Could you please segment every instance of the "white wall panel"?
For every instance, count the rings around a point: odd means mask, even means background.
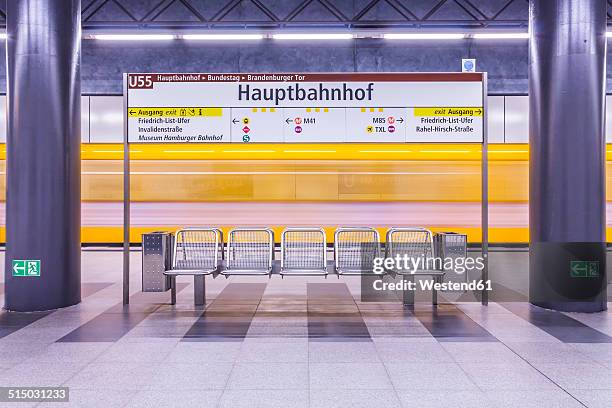
[[[528,96],[505,96],[505,143],[528,143],[529,135],[529,105]]]
[[[89,143],[89,97],[85,96],[81,96],[81,139],[82,143]],[[7,129],[6,115],[7,103],[7,99],[6,95],[0,95],[0,143],[6,143],[7,137],[6,131]]]
[[[488,111],[487,115],[488,127],[488,139],[489,143],[504,143],[504,96],[490,96],[488,99]]]
[[[90,123],[89,119],[89,110],[90,96],[82,96],[81,99],[81,139],[82,143],[89,143],[90,141],[89,127]]]
[[[81,122],[82,142],[101,143],[123,143],[123,121],[122,108],[123,100],[122,96],[83,96],[81,100],[82,117]],[[529,108],[527,96],[491,96],[489,99],[488,126],[489,143],[528,143],[528,114]],[[6,143],[6,114],[0,114],[0,143]],[[612,143],[612,119],[606,121],[606,143]],[[606,118],[612,118],[612,95],[607,95],[606,100]],[[0,112],[6,112],[6,105],[7,99],[5,95],[0,95]]]
[[[7,136],[6,132],[7,128],[6,116],[7,102],[7,98],[5,95],[1,95],[0,98],[0,113],[1,111],[0,118],[0,143],[5,143],[6,141]]]
[[[605,111],[606,122],[605,131],[606,143],[612,143],[612,96],[608,95],[606,97],[606,113]]]
[[[90,96],[90,141],[93,143],[123,143],[123,96]]]

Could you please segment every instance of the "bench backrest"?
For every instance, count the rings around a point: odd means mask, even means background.
[[[230,231],[228,235],[227,254],[226,258],[228,270],[260,270],[271,269],[274,255],[274,235],[271,229],[265,228],[237,228]]]
[[[376,229],[368,227],[345,227],[339,228],[335,231],[334,247],[335,265],[337,271],[342,271],[358,273],[372,273],[373,268],[374,258],[380,257],[380,236]]]
[[[423,228],[414,227],[408,228],[390,228],[386,235],[386,257],[391,257],[395,258],[399,254],[402,258],[405,254],[409,258],[423,258],[425,259],[434,257],[434,252],[433,237],[431,231]]]
[[[218,265],[220,254],[220,248],[223,244],[221,240],[221,234],[219,230],[214,228],[185,228],[176,232],[172,265],[172,269],[199,270],[206,270],[215,269]]]
[[[327,264],[326,251],[326,239],[324,230],[320,228],[287,228],[282,232],[281,245],[281,268],[288,269],[314,270],[319,269],[324,270]]]

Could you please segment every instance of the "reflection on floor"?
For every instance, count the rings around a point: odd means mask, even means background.
[[[120,305],[121,252],[115,251],[85,251],[83,255],[83,303],[58,311],[34,314],[11,314],[0,311],[0,385],[43,386],[63,385],[70,387],[70,403],[57,406],[94,407],[529,407],[612,407],[612,313],[568,314],[539,309],[506,297],[485,307],[463,296],[459,302],[431,307],[427,293],[417,297],[418,304],[409,310],[396,303],[371,303],[359,301],[359,278],[226,278],[207,279],[207,308],[194,308],[192,285],[189,278],[179,279],[177,306],[168,305],[169,293],[139,293],[140,252],[132,253],[132,291],[130,307]],[[524,254],[510,252],[492,256],[491,263],[524,270]],[[516,276],[526,276],[524,271],[499,284],[505,289],[521,294],[522,287]]]

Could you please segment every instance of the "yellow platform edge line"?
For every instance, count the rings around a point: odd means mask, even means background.
[[[106,226],[104,227],[81,227],[81,242],[86,243],[115,244],[123,242],[123,233],[121,227]],[[490,228],[489,233],[489,242],[493,244],[500,243],[528,243],[529,237],[528,228]],[[157,231],[175,231],[185,226],[148,226],[146,227],[133,227],[130,231],[130,239],[132,243],[142,243],[142,234]],[[469,243],[479,243],[481,239],[481,228],[454,227],[450,226],[448,227],[435,227],[429,228],[434,232],[450,231],[467,234]],[[333,243],[333,237],[336,226],[324,227],[328,243]],[[273,226],[276,242],[280,243],[281,233],[284,227],[280,226]],[[6,240],[5,227],[0,227],[0,243],[4,244]],[[383,240],[387,229],[386,227],[378,227],[377,229]],[[608,241],[612,241],[612,228],[608,227],[607,232]],[[233,226],[221,226],[225,235]]]
[[[441,160],[464,161],[481,161],[481,144],[430,144],[362,143],[288,144],[275,144],[271,143],[251,144],[227,144],[130,144],[130,157],[134,160],[304,160],[384,160],[419,160],[432,161]],[[123,145],[112,143],[107,144],[85,143],[81,145],[81,160],[123,160]],[[489,161],[529,161],[529,144],[489,144]],[[0,144],[0,160],[6,160],[6,144]],[[606,160],[612,161],[612,144],[606,146]]]
[[[123,229],[119,226],[86,226],[81,228],[81,242],[90,244],[94,243],[107,244],[117,244],[123,242]],[[489,233],[489,243],[528,243],[528,228],[490,228]],[[157,231],[175,231],[186,226],[148,226],[146,227],[132,227],[130,230],[130,241],[133,243],[142,243],[142,234]],[[469,243],[478,243],[481,239],[481,229],[476,227],[430,227],[431,232],[439,232],[450,231],[467,234]],[[328,243],[333,243],[335,229],[340,226],[325,226],[326,239]],[[279,243],[284,226],[270,226],[274,233],[276,242]],[[3,225],[0,229],[0,243],[5,243],[7,234]],[[383,241],[388,227],[376,227]],[[221,226],[225,236],[234,226]],[[612,237],[612,228],[608,228],[608,237]]]
[[[439,144],[375,143],[318,143],[300,144],[268,143],[252,144],[229,143],[225,144],[130,144],[130,159],[135,160],[306,160],[407,160],[432,161],[442,160],[463,161],[480,161],[482,156],[480,144]],[[123,144],[81,144],[81,159],[86,160],[123,160]],[[527,161],[529,156],[528,144],[489,144],[489,161]],[[5,158],[5,149],[0,149],[0,160]],[[609,150],[612,159],[612,145]]]

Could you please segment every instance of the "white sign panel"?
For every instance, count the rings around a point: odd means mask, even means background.
[[[327,143],[350,142],[372,143],[433,142],[483,142],[483,75],[479,73],[330,73],[300,74],[288,73],[284,74],[127,74],[127,93],[128,141],[132,143]]]

